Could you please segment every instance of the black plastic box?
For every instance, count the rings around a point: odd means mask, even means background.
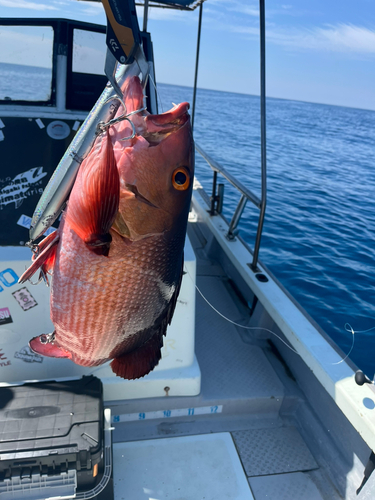
[[[77,492],[91,490],[97,485],[103,472],[103,428],[104,422],[102,384],[98,377],[88,376],[78,380],[63,382],[47,382],[0,388],[0,484],[12,480],[31,481],[32,478],[53,476],[65,477],[68,471],[76,471]]]

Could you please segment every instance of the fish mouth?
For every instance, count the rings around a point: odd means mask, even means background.
[[[178,105],[174,105],[172,109],[164,113],[154,115],[150,114],[145,117],[146,130],[142,135],[151,145],[158,144],[168,136],[181,128],[188,122],[190,117],[188,113],[189,103],[185,102]]]
[[[124,99],[126,107],[128,113],[137,113],[130,118],[135,127],[137,135],[143,137],[152,146],[159,144],[163,140],[171,134],[176,132],[186,124],[190,118],[188,112],[190,105],[186,102],[173,106],[169,111],[159,114],[151,114],[145,110],[140,111],[143,107],[144,91],[138,76],[134,76],[127,79],[122,89],[124,94]]]

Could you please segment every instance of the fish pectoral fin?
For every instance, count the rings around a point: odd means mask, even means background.
[[[45,274],[53,268],[56,256],[57,244],[59,240],[60,236],[58,231],[54,231],[54,232],[42,240],[42,241],[39,245],[39,255],[35,258],[33,256],[33,261],[31,265],[22,275],[19,280],[19,283],[24,283],[33,276],[37,270],[41,268]]]
[[[108,130],[107,137],[102,139],[103,145],[97,154],[95,147],[81,165],[77,180],[79,189],[73,190],[68,205],[66,220],[73,230],[85,243],[88,249],[98,255],[108,256],[111,240],[109,232],[118,211],[120,195],[120,181],[112,144]]]
[[[67,358],[72,359],[72,354],[64,349],[58,346],[55,341],[49,341],[47,340],[50,335],[42,334],[30,340],[29,345],[33,352],[44,356],[58,358]]]
[[[157,331],[147,342],[135,350],[115,358],[110,365],[113,371],[116,375],[125,379],[131,380],[140,378],[148,374],[159,362],[161,358],[161,348],[163,344],[162,336]]]

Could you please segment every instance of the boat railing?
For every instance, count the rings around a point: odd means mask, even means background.
[[[213,171],[212,193],[210,199],[210,208],[209,212],[212,217],[222,213],[224,197],[224,184],[218,183],[218,173],[222,176],[234,187],[238,190],[241,196],[232,216],[226,237],[230,241],[234,241],[238,232],[238,225],[248,200],[250,201],[262,212],[263,201],[227,170],[216,160],[206,153],[201,146],[195,143],[195,147],[198,152],[206,161]],[[253,261],[250,266],[255,272],[257,262],[254,258],[256,248],[259,252],[261,231],[258,230],[255,242],[253,256]]]
[[[237,205],[230,222],[227,237],[228,241],[234,241],[238,230],[238,225],[248,200],[252,202],[260,211],[256,236],[253,253],[253,260],[250,266],[253,272],[258,272],[257,265],[262,231],[266,206],[266,97],[265,54],[265,0],[259,0],[260,26],[260,105],[261,119],[260,123],[261,133],[261,199],[253,193],[221,165],[207,154],[199,145],[195,144],[197,150],[210,166],[213,171],[213,182],[210,211],[210,216],[222,213],[224,190],[224,184],[217,185],[217,175],[219,173],[229,181],[241,194],[240,200]],[[200,48],[200,37],[202,21],[202,15],[203,1],[200,6],[198,29],[196,60],[192,113],[192,127],[194,127],[195,108],[196,98],[199,54]]]

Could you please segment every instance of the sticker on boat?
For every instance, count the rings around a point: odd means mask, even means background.
[[[0,325],[8,324],[13,322],[9,309],[6,307],[4,308],[0,308]]]
[[[4,291],[4,287],[10,287],[18,283],[19,276],[18,278],[18,276],[13,269],[9,268],[6,269],[1,271],[0,274],[0,292]]]
[[[224,405],[215,405],[213,406],[197,407],[178,409],[171,409],[156,411],[145,412],[115,415],[111,418],[113,423],[134,421],[138,420],[159,419],[169,418],[176,417],[191,416],[207,414],[212,414],[221,413]]]
[[[31,217],[24,214],[22,214],[19,219],[18,218],[17,225],[29,229],[31,225],[31,221],[32,219]],[[56,230],[56,228],[52,226],[51,227],[47,229],[44,233],[44,236],[47,236]]]
[[[42,363],[43,361],[43,357],[33,352],[29,346],[26,346],[21,349],[20,350],[15,352],[14,357],[28,363],[36,362],[38,363]]]
[[[47,173],[43,171],[43,166],[32,168],[15,176],[9,183],[0,190],[0,209],[3,209],[3,207],[12,203],[16,203],[14,208],[19,208],[24,199],[35,194],[41,194],[44,190],[41,188],[37,188],[34,186],[39,185],[39,181],[47,175]]]
[[[8,359],[3,351],[2,347],[1,349],[0,347],[0,367],[3,367],[11,365],[11,361],[9,360]]]
[[[26,287],[24,287],[12,293],[12,294],[18,303],[24,311],[27,311],[32,308],[38,305],[36,301]]]

